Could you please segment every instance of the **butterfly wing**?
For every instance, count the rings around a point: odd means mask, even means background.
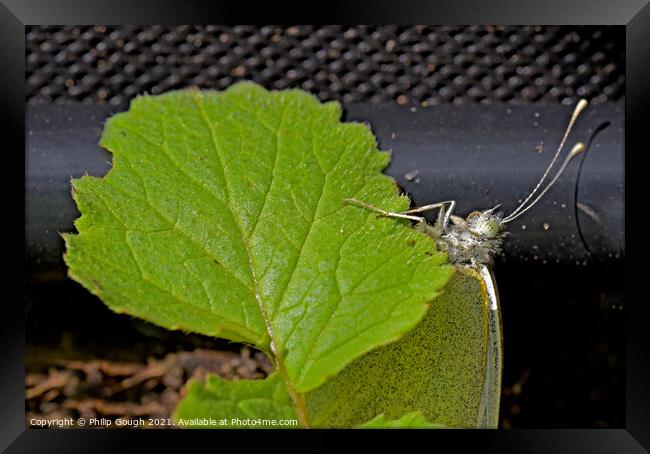
[[[485,288],[485,300],[488,316],[487,321],[488,325],[485,372],[482,394],[477,423],[478,428],[493,428],[498,426],[503,360],[502,324],[498,294],[492,270],[487,265],[482,265],[477,269]]]
[[[483,271],[472,267],[456,267],[456,272],[447,284],[443,293],[433,301],[427,314],[420,324],[397,341],[368,353],[351,364],[321,387],[307,395],[307,405],[311,413],[318,416],[311,421],[315,427],[349,427],[363,423],[382,413],[387,419],[396,419],[409,412],[418,411],[429,421],[460,428],[496,428],[498,423],[501,374],[501,333],[494,281],[487,268]]]

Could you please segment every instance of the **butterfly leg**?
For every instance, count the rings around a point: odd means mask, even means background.
[[[439,228],[441,233],[446,230],[451,216],[454,210],[456,202],[452,200],[450,201],[445,201],[419,207],[413,208],[402,213],[409,214],[422,212],[440,208],[438,219],[436,224]],[[448,203],[449,207],[445,208]]]
[[[381,216],[411,220],[417,222],[426,222],[425,218],[420,216],[414,216],[410,215],[408,211],[400,213],[387,211],[356,199],[349,198],[344,200],[345,205],[346,204],[358,206],[379,214]]]

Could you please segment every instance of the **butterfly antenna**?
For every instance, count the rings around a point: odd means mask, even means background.
[[[518,213],[514,213],[503,219],[502,223],[509,223],[526,212],[536,204],[555,183],[565,170],[570,161],[585,150],[585,146],[582,142],[578,142],[572,149],[565,159],[563,163],[558,171],[550,182],[538,196],[524,209]]]
[[[572,129],[574,124],[579,116],[588,104],[587,100],[581,99],[576,106],[572,114],[569,122],[562,139],[554,156],[550,164],[549,164],[541,178],[535,187],[525,200],[509,215],[505,219],[515,216],[519,213],[539,189],[550,172],[551,169],[557,161],[558,158],[569,134]]]

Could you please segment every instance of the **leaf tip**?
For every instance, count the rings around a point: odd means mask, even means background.
[[[327,111],[338,121],[341,119],[342,115],[342,107],[340,103],[336,101],[329,101],[322,104],[323,108]]]

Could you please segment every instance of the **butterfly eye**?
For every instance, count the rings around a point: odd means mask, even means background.
[[[488,219],[483,225],[481,230],[484,235],[489,238],[493,238],[500,234],[501,230],[501,226],[498,222],[493,219]]]

